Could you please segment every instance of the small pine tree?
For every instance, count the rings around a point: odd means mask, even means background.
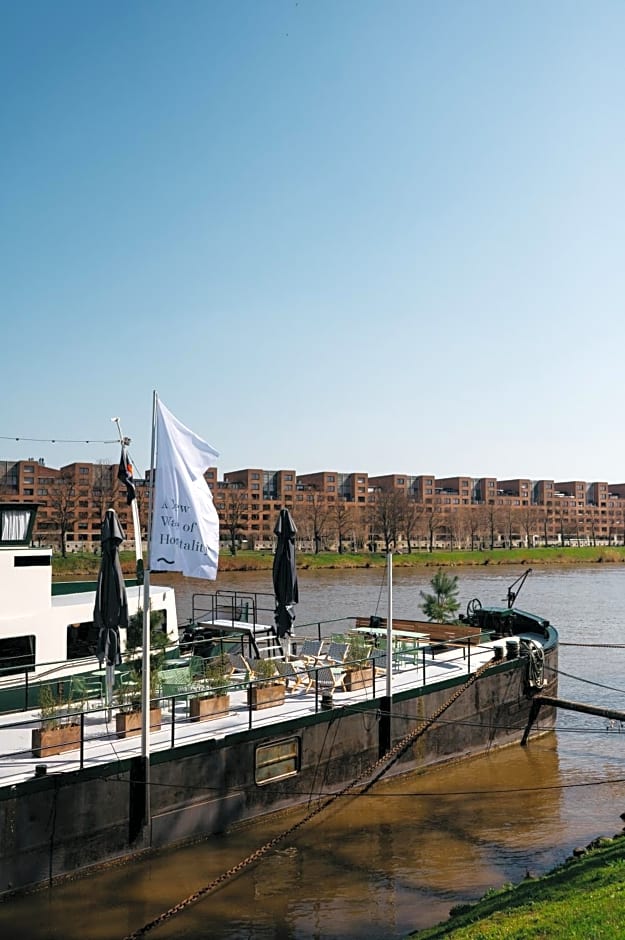
[[[443,571],[438,571],[430,582],[433,593],[419,591],[423,601],[421,608],[429,621],[446,622],[454,621],[460,605],[457,599],[458,591],[458,577],[449,575]]]

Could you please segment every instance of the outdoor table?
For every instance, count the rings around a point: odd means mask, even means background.
[[[429,642],[430,636],[426,633],[392,628],[393,658],[400,658],[406,662],[410,662],[415,666],[418,662],[419,648],[421,644],[425,644]],[[356,632],[371,635],[382,638],[386,638],[388,633],[387,628],[366,626],[368,627],[358,627]]]

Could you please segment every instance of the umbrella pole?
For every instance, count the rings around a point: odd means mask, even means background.
[[[106,670],[105,697],[105,702],[107,710],[107,722],[111,723],[112,719],[113,690],[115,670],[115,666],[107,663]]]
[[[392,743],[392,706],[393,702],[392,695],[393,651],[393,616],[392,593],[392,554],[390,550],[387,554],[388,610],[387,615],[386,660],[386,694],[381,700],[380,738],[379,743],[380,758],[390,751]],[[371,666],[375,671],[375,662]]]

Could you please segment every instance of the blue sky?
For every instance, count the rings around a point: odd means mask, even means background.
[[[625,5],[621,2],[418,2],[414,0],[237,0],[102,2],[31,2],[0,5],[0,213],[3,407],[0,411],[1,458],[43,457],[54,467],[73,460],[118,459],[114,446],[35,443],[6,438],[108,440],[115,436],[110,417],[119,416],[140,470],[149,464],[152,389],[175,415],[220,451],[219,471],[250,467],[512,477],[624,481],[625,285]]]

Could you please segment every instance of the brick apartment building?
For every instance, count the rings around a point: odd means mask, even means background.
[[[295,519],[302,548],[383,549],[387,540],[399,547],[491,547],[519,545],[625,544],[625,483],[510,479],[391,474],[370,477],[366,472],[343,473],[327,471],[298,475],[294,469],[269,470],[255,468],[226,472],[220,481],[215,467],[205,473],[220,519],[222,543],[269,549],[273,546],[273,530],[279,508],[287,507]],[[35,543],[59,547],[62,530],[68,551],[99,549],[100,522],[107,507],[114,506],[128,534],[132,533],[131,516],[125,500],[125,489],[117,482],[117,464],[78,462],[58,469],[47,467],[42,460],[12,461],[0,461],[0,502],[25,501],[39,504]],[[148,493],[144,481],[136,480],[140,516],[145,527]]]

